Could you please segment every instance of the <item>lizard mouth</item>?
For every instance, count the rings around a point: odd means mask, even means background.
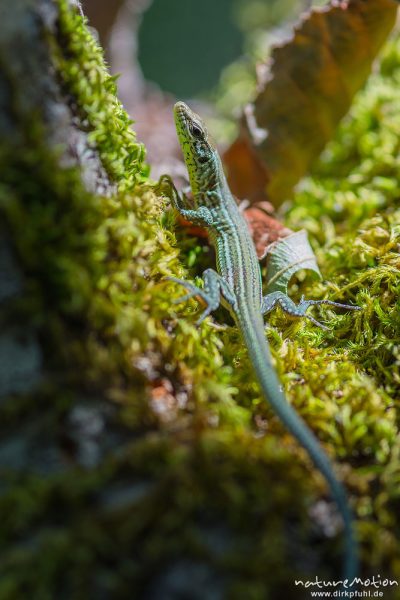
[[[175,105],[174,108],[175,113],[186,113],[190,110],[186,103],[182,101],[178,101]]]
[[[175,104],[174,109],[174,114],[176,126],[180,128],[188,129],[188,123],[190,120],[193,113],[187,105],[184,102],[180,101]]]
[[[203,143],[207,142],[208,134],[205,126],[199,116],[195,113],[183,102],[179,100],[174,107],[174,117],[177,131],[181,144],[188,143],[197,148],[199,143],[203,144]]]

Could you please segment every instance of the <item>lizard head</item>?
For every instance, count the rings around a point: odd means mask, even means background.
[[[175,104],[174,109],[174,115],[176,128],[178,137],[184,156],[189,175],[192,191],[197,191],[208,184],[204,179],[208,176],[212,176],[213,166],[218,158],[217,151],[210,140],[208,134],[206,127],[198,115],[191,110],[184,102],[180,101]]]

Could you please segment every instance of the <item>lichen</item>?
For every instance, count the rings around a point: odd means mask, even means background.
[[[25,279],[25,295],[9,311],[9,318],[34,323],[44,351],[45,369],[42,382],[34,393],[15,396],[0,405],[0,420],[5,436],[27,468],[2,467],[0,598],[31,598],[148,597],[172,597],[212,598],[215,591],[228,598],[300,598],[294,578],[340,575],[340,537],[325,483],[261,397],[236,329],[230,326],[222,330],[213,325],[223,313],[195,328],[198,303],[171,304],[183,291],[164,276],[194,278],[209,259],[205,246],[181,233],[165,200],[147,181],[142,152],[115,95],[115,81],[107,74],[100,51],[79,15],[60,0],[60,37],[52,46],[58,75],[88,131],[110,177],[119,184],[117,194],[104,199],[85,191],[76,168],[62,169],[39,136],[34,147],[17,157],[2,156],[0,202]],[[357,515],[365,574],[378,573],[400,578],[396,516],[399,510],[398,344],[398,162],[396,152],[400,42],[396,37],[386,47],[380,71],[373,75],[310,178],[303,182],[285,219],[289,227],[308,229],[325,281],[291,285],[292,296],[325,297],[358,304],[364,308],[359,314],[323,309],[331,329],[328,333],[305,321],[289,322],[280,312],[271,316],[268,334],[278,371],[289,399],[325,446],[347,488]]]

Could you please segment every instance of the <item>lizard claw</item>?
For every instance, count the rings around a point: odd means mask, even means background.
[[[189,293],[182,296],[178,298],[172,299],[171,304],[179,304],[188,300],[196,296],[202,295],[202,289],[198,288],[189,282],[170,276],[166,278],[166,281],[171,281],[180,285],[184,287]]]
[[[329,327],[323,324],[318,321],[313,317],[310,315],[305,314],[304,317],[306,318],[320,328],[326,331],[329,331],[330,329]]]
[[[347,310],[361,310],[360,306],[353,306],[336,302],[329,300],[305,300],[304,295],[302,295],[300,301],[297,305],[285,294],[281,292],[273,292],[264,297],[262,305],[262,313],[266,314],[272,310],[275,306],[279,306],[289,315],[293,317],[304,317],[319,327],[325,330],[329,330],[329,328],[318,321],[312,316],[307,314],[308,308],[315,305],[319,305],[323,304],[343,308]]]

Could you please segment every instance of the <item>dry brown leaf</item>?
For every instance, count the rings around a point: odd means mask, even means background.
[[[244,211],[244,215],[247,221],[253,240],[256,249],[257,255],[260,260],[265,257],[271,244],[272,244],[292,234],[294,232],[280,222],[265,212],[260,205],[256,205]]]
[[[354,96],[367,79],[374,59],[395,23],[398,3],[393,0],[350,0],[338,2],[333,2],[327,7],[310,11],[296,28],[291,40],[273,50],[269,68],[260,84],[255,102],[246,110],[239,137],[224,156],[233,193],[252,202],[260,199],[267,189],[267,197],[276,207],[289,197],[293,187],[308,170],[312,162],[331,138],[340,120],[347,112]]]

